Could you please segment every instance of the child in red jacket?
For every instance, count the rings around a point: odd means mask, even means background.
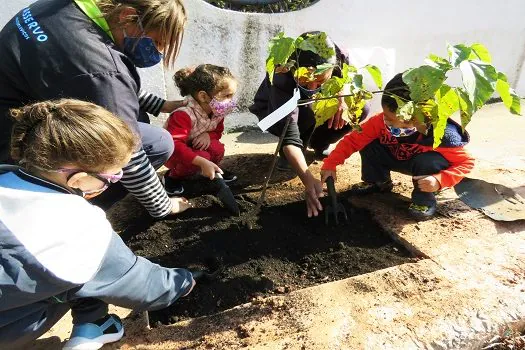
[[[236,176],[220,169],[218,165],[224,155],[224,145],[220,141],[224,127],[224,117],[232,111],[236,106],[233,96],[237,89],[237,83],[229,69],[209,64],[204,64],[193,68],[185,68],[176,72],[174,78],[175,82],[187,104],[183,107],[176,109],[170,116],[165,126],[172,136],[175,144],[174,152],[165,165],[169,170],[164,177],[164,182],[167,193],[171,195],[181,195],[184,190],[180,180],[198,173],[212,180],[215,178],[216,172],[221,173],[226,183],[236,181]]]
[[[414,117],[411,121],[404,121],[395,116],[398,106],[395,99],[387,93],[394,94],[405,100],[410,101],[410,91],[402,79],[402,74],[397,74],[385,87],[385,93],[382,97],[383,112],[371,117],[362,124],[362,132],[353,131],[345,136],[337,145],[335,149],[324,161],[320,178],[324,182],[329,175],[336,179],[336,166],[343,163],[353,152],[360,151],[362,168],[362,182],[353,186],[350,191],[357,194],[366,194],[376,192],[389,192],[394,187],[390,177],[391,170],[411,175],[414,185],[409,213],[419,221],[432,217],[436,211],[436,201],[434,192],[446,187],[452,187],[462,180],[464,176],[470,172],[474,165],[474,159],[463,149],[469,140],[469,136],[454,120],[448,120],[444,136],[439,147],[433,150],[433,129],[417,122]]]

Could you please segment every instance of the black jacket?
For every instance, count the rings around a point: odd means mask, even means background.
[[[139,116],[138,92],[140,85],[140,78],[134,65],[124,54],[118,51],[113,41],[104,31],[82,12],[72,0],[40,0],[20,12],[5,25],[0,34],[0,162],[7,159],[11,127],[12,123],[7,115],[9,109],[33,102],[64,97],[90,101],[106,108],[124,120],[138,134],[137,123]]]

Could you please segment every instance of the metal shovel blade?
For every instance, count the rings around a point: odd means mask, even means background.
[[[231,190],[222,177],[221,173],[216,173],[215,180],[219,185],[220,189],[217,195],[218,198],[230,212],[236,215],[240,215],[240,210]]]
[[[337,226],[339,223],[338,217],[341,212],[344,217],[345,221],[348,221],[348,217],[345,209],[343,205],[337,201],[337,195],[335,189],[334,180],[332,176],[329,176],[326,180],[330,202],[330,204],[326,205],[325,212],[325,224],[328,225],[330,216],[333,216]]]

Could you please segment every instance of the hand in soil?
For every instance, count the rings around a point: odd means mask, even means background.
[[[413,176],[413,181],[415,186],[416,186],[423,192],[434,192],[438,191],[441,187],[439,182],[434,176],[430,176],[425,175],[421,176]]]
[[[193,206],[186,198],[182,197],[171,197],[170,200],[172,204],[172,207],[171,214],[178,214],[183,212],[189,208]]]
[[[317,216],[319,215],[319,212],[323,210],[322,206],[319,200],[324,194],[321,181],[313,178],[305,184],[305,199],[307,206],[307,211],[308,217]]]

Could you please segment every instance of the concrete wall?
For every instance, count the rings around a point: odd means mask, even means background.
[[[444,0],[440,1],[386,0],[367,1],[363,0],[323,0],[304,10],[282,14],[246,14],[217,9],[201,0],[185,0],[189,19],[181,54],[177,61],[177,67],[202,63],[211,63],[228,66],[240,80],[239,100],[242,106],[248,105],[264,75],[264,64],[268,39],[283,29],[288,35],[295,36],[307,30],[326,30],[338,44],[350,50],[353,63],[359,66],[368,63],[378,64],[382,69],[386,81],[395,73],[410,67],[420,65],[428,53],[446,55],[445,43],[468,43],[480,42],[487,46],[493,57],[494,66],[508,75],[510,81],[520,94],[525,95],[525,22],[522,17],[525,12],[525,0],[494,1],[490,0]],[[155,67],[141,71],[144,86],[148,89],[170,98],[177,98],[178,94],[171,77],[174,73]],[[0,15],[0,25],[4,24],[17,10],[31,2],[27,0],[10,0]],[[255,119],[251,115],[244,113],[228,118],[227,126],[231,127],[251,124]],[[374,109],[378,109],[378,104],[374,102]]]

